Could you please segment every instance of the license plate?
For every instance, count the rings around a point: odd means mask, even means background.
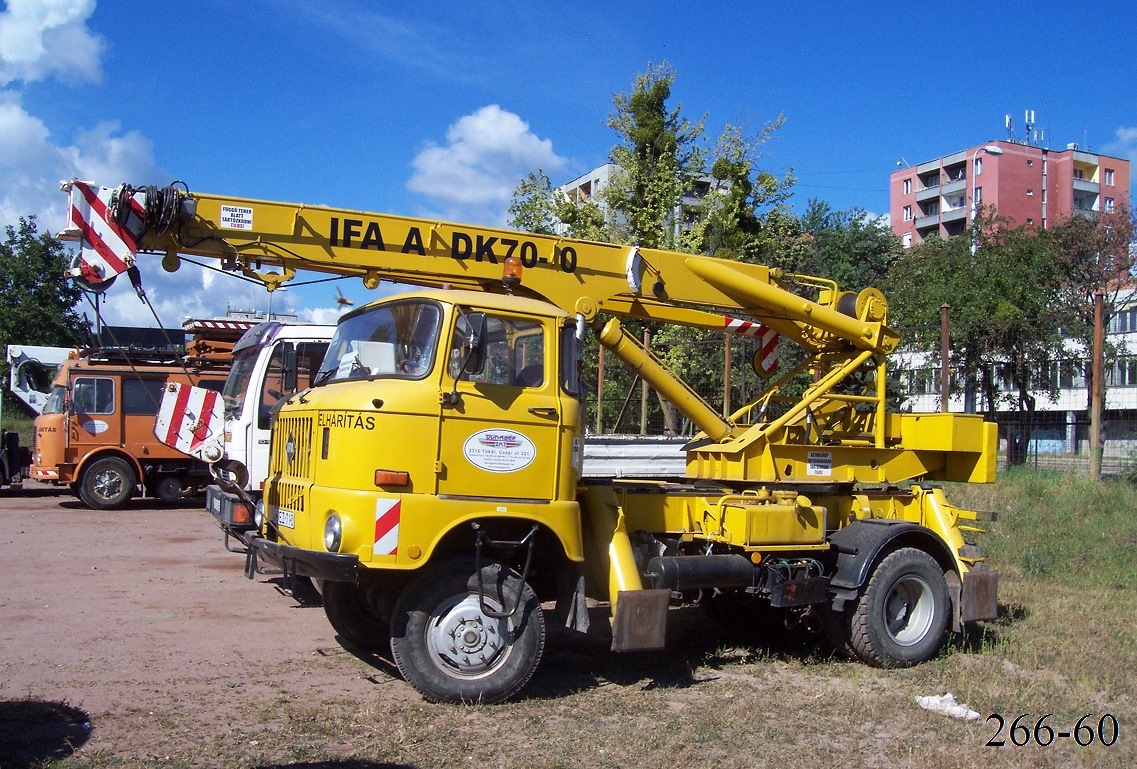
[[[277,510],[277,525],[286,528],[294,528],[294,514],[292,511],[284,510]]]

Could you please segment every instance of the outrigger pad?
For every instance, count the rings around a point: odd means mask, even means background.
[[[616,609],[612,627],[612,643],[611,650],[619,652],[659,650],[664,648],[665,644],[667,616],[670,598],[670,589],[644,589],[629,591],[619,591],[616,604]]]
[[[981,620],[996,619],[998,614],[997,593],[998,572],[993,570],[972,570],[965,575],[962,588],[962,622]]]

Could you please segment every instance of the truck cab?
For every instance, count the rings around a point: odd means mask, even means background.
[[[313,385],[282,403],[272,431],[273,474],[266,483],[265,512],[274,525],[271,549],[287,548],[289,558],[308,563],[303,572],[321,579],[325,567],[335,572],[361,563],[410,571],[427,562],[436,548],[449,548],[448,537],[469,535],[469,521],[486,518],[521,521],[542,520],[566,552],[579,559],[581,536],[575,490],[580,471],[580,387],[575,323],[554,306],[535,300],[465,291],[421,290],[373,303],[342,317]]]
[[[268,470],[271,419],[273,409],[279,401],[299,390],[307,389],[322,361],[336,326],[267,321],[254,326],[238,340],[233,349],[233,365],[222,392],[225,418],[224,456],[216,467],[255,500],[260,497]],[[253,511],[237,495],[214,484],[206,489],[206,508],[226,533],[227,547],[230,535],[253,529]]]
[[[95,350],[76,354],[61,365],[41,415],[35,421],[35,441],[30,472],[33,479],[59,485],[67,485],[92,509],[112,509],[124,505],[141,487],[147,494],[172,502],[189,489],[202,488],[209,476],[207,465],[161,443],[153,432],[154,420],[168,382],[191,382],[206,389],[220,389],[228,372],[228,362],[202,362],[199,367],[185,367],[169,354],[123,350]]]

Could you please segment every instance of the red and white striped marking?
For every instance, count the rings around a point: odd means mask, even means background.
[[[114,190],[103,187],[97,189],[89,184],[77,180],[70,183],[69,225],[80,233],[81,245],[79,274],[91,284],[97,284],[110,279],[126,271],[134,262],[137,249],[137,234],[142,232],[145,201],[144,193],[137,193],[129,199],[130,213],[125,228],[111,218],[108,209]]]
[[[751,338],[760,339],[761,348],[760,367],[767,376],[772,375],[778,370],[778,349],[779,336],[777,332],[764,324],[751,322],[724,316],[725,328],[729,331]]]
[[[213,390],[170,382],[166,387],[160,408],[155,421],[154,431],[157,438],[163,443],[177,450],[206,461],[212,461],[203,454],[212,443],[219,446],[224,423],[223,402],[219,394]],[[211,458],[216,460],[220,455]]]
[[[379,498],[376,503],[375,526],[375,542],[373,548],[373,555],[392,556],[397,554],[401,512],[401,499]]]
[[[184,322],[182,327],[183,331],[192,332],[202,330],[235,330],[246,331],[258,324],[256,321],[239,321],[217,320],[192,319]]]

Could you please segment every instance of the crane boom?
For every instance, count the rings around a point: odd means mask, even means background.
[[[94,287],[130,268],[138,251],[165,253],[167,269],[176,268],[181,254],[209,257],[264,283],[269,292],[293,278],[298,269],[360,277],[369,289],[383,280],[419,286],[460,288],[534,296],[591,322],[601,312],[718,330],[729,329],[731,312],[774,329],[810,351],[857,349],[889,354],[898,344],[898,334],[884,324],[886,309],[883,297],[873,289],[859,297],[839,291],[835,283],[821,278],[784,274],[778,269],[690,254],[345,209],[194,193],[176,187],[135,189],[125,185],[111,190],[76,181],[64,185],[70,191],[70,227],[65,233],[94,243],[102,236],[105,247],[85,250],[74,272]],[[524,286],[511,289],[502,284],[502,268],[507,259],[525,270]],[[818,293],[816,299],[802,296],[802,287]],[[282,273],[266,272],[264,266],[280,267]]]

